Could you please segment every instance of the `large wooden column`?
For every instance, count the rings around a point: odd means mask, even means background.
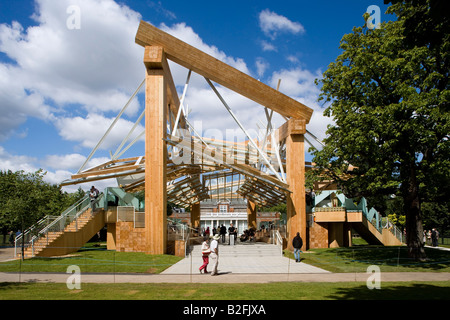
[[[152,254],[166,254],[167,236],[167,203],[166,180],[166,172],[167,150],[165,141],[162,140],[166,135],[167,82],[162,65],[163,55],[163,48],[154,46],[145,48],[144,62],[146,67],[145,108],[145,225],[146,231],[145,235],[146,241],[147,253]]]
[[[191,216],[190,221],[191,219],[191,226],[194,228],[196,228],[200,226],[200,203],[196,203],[191,205],[191,213],[190,211]]]
[[[280,128],[286,138],[286,168],[287,182],[292,193],[287,198],[287,234],[288,248],[292,249],[292,240],[295,236],[298,231],[304,242],[303,250],[307,242],[306,235],[306,209],[305,186],[305,158],[304,135],[306,128],[305,120],[295,119],[292,118]]]
[[[247,211],[248,229],[253,228],[257,229],[256,217],[257,211],[256,204],[250,200],[247,200]]]

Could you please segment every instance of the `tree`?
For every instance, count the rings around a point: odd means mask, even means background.
[[[403,202],[403,213],[406,217],[407,243],[410,256],[416,259],[425,259],[425,253],[422,247],[422,218],[421,203],[426,199],[434,201],[447,201],[442,196],[443,191],[449,189],[450,173],[450,146],[449,142],[450,122],[449,102],[450,96],[448,77],[450,44],[448,30],[441,20],[436,20],[437,25],[433,26],[433,43],[426,42],[423,37],[418,41],[411,40],[411,30],[407,30],[414,20],[417,25],[422,25],[421,18],[430,11],[430,1],[413,1],[395,4],[389,7],[387,12],[397,14],[397,21],[383,22],[379,29],[369,29],[365,26],[353,28],[353,32],[343,36],[339,47],[344,51],[329,66],[322,79],[315,82],[322,85],[320,99],[331,104],[323,114],[334,118],[334,124],[328,127],[325,145],[321,150],[312,150],[318,170],[312,171],[312,175],[320,179],[333,178],[347,197],[379,198],[394,195],[402,196]],[[426,26],[433,25],[427,19]],[[425,32],[425,26],[419,30]]]
[[[9,170],[7,171],[0,171],[0,226],[4,231],[21,230],[22,232],[46,215],[58,215],[65,209],[85,195],[84,191],[80,189],[75,194],[69,194],[66,192],[62,192],[59,186],[50,184],[44,181],[45,171],[39,170],[33,173],[26,173],[22,171],[13,172]]]

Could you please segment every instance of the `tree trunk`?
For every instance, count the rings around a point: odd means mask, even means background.
[[[411,169],[408,184],[404,189],[404,210],[406,218],[406,242],[407,244],[409,257],[417,261],[421,261],[426,259],[423,240],[423,229],[419,193],[419,188],[416,177],[415,166],[413,165]]]

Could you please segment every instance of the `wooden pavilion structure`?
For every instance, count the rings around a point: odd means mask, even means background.
[[[145,67],[145,118],[145,154],[139,157],[120,159],[116,157],[104,164],[86,170],[82,167],[65,185],[111,178],[117,178],[121,187],[126,191],[145,190],[145,252],[152,254],[165,254],[167,247],[167,200],[182,206],[191,206],[191,220],[194,225],[200,218],[200,201],[211,197],[203,175],[226,177],[238,173],[242,178],[236,185],[237,193],[248,200],[248,215],[249,225],[256,220],[256,205],[268,207],[287,201],[287,236],[289,240],[298,232],[306,240],[305,167],[305,141],[306,127],[312,115],[312,109],[219,60],[141,20],[135,42],[145,48],[143,60]],[[168,59],[188,69],[189,75],[194,72],[204,77],[236,122],[247,135],[248,141],[241,143],[209,140],[198,135],[187,119],[183,105],[184,95],[179,99],[169,66]],[[260,104],[264,109],[269,122],[274,111],[279,113],[286,121],[279,129],[269,128],[265,141],[254,141],[249,135],[214,86],[213,82],[225,87]]]

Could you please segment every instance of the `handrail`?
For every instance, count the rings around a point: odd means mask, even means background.
[[[280,248],[280,254],[283,255],[283,239],[278,229],[274,229],[273,231],[272,229],[272,241],[274,245],[278,245]]]
[[[404,241],[402,232],[395,224],[390,221],[388,217],[383,217],[382,222],[382,228],[387,230],[393,234],[399,241],[403,243],[403,241]],[[383,224],[383,219],[386,222],[384,223]]]
[[[34,244],[36,240],[42,237],[47,237],[47,243],[48,241],[48,232],[56,232],[63,231],[67,225],[75,221],[76,230],[78,230],[78,226],[77,222],[80,215],[84,213],[91,205],[89,195],[86,196],[79,200],[68,208],[59,216],[53,216],[47,215],[29,228],[15,239],[15,256],[17,256],[17,250],[18,244],[23,237],[24,241],[28,236],[27,243],[23,246],[27,248],[31,246],[32,250],[32,256],[34,256]],[[96,200],[97,204],[103,197],[103,193],[102,192]],[[31,234],[32,230],[36,230],[35,235]]]
[[[187,246],[186,244],[188,244],[190,240],[190,232],[192,231],[196,231],[196,229],[189,226],[189,225],[182,223],[177,223],[176,221],[169,218],[167,218],[168,223],[169,222],[178,229],[180,227],[182,236],[181,241],[182,239],[185,243],[185,257],[187,256]]]

